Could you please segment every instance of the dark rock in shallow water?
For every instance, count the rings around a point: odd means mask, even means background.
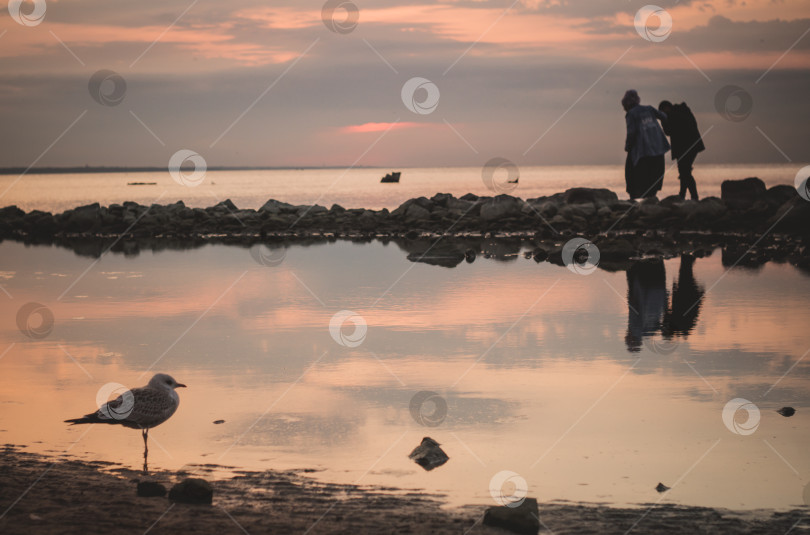
[[[266,212],[272,214],[291,213],[295,213],[297,210],[297,208],[291,204],[275,200],[276,199],[269,199],[260,209],[259,207],[259,212]]]
[[[153,481],[139,481],[137,484],[137,495],[141,497],[162,497],[166,495],[167,491],[166,487],[160,483]]]
[[[497,196],[482,204],[480,210],[480,217],[486,221],[491,221],[501,219],[505,217],[517,216],[521,215],[522,203],[520,199],[504,194]]]
[[[776,411],[776,412],[785,417],[790,417],[794,415],[796,411],[793,407],[784,407],[780,409]]]
[[[424,437],[420,445],[415,448],[409,455],[409,458],[413,460],[427,471],[429,471],[446,463],[450,459],[441,448],[439,443],[429,437]]]
[[[578,204],[591,203],[597,205],[609,205],[618,200],[617,194],[607,189],[601,188],[584,188],[578,187],[565,190],[563,198],[565,203],[570,204]]]
[[[761,179],[752,177],[741,180],[727,180],[721,183],[721,199],[730,209],[745,209],[751,206],[758,200],[764,199],[767,191],[765,184]]]
[[[662,493],[667,491],[671,488],[667,486],[660,482],[659,482],[655,489],[657,492]]]
[[[197,478],[188,478],[183,481],[174,485],[169,493],[169,499],[174,502],[180,503],[199,504],[212,504],[213,496],[213,490],[211,486],[207,481]]]
[[[409,206],[406,210],[405,215],[405,222],[424,221],[430,219],[430,212],[426,209],[419,205],[415,203]]]
[[[503,506],[491,507],[486,510],[483,521],[483,525],[502,528],[519,534],[532,535],[537,534],[540,528],[538,504],[536,499],[532,498],[525,498],[520,505],[515,507]]]

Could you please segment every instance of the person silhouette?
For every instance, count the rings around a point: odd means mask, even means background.
[[[680,104],[673,105],[670,101],[665,100],[660,102],[658,109],[666,115],[662,122],[665,134],[670,136],[672,160],[676,160],[679,172],[680,187],[679,196],[684,199],[688,188],[692,200],[699,200],[695,179],[692,173],[694,162],[699,152],[705,151],[705,147],[695,117],[685,102]]]
[[[631,89],[627,91],[621,101],[622,106],[626,113],[626,133],[625,150],[627,154],[625,165],[626,190],[631,199],[655,196],[662,186],[665,170],[665,154],[671,148],[659,121],[666,118],[665,114],[651,106],[640,104],[640,98],[637,92]]]
[[[628,326],[625,342],[629,352],[640,352],[644,336],[650,336],[661,330],[662,322],[667,306],[666,274],[663,259],[637,261],[626,272],[628,288]]]
[[[673,335],[681,335],[685,337],[692,332],[696,325],[703,297],[705,293],[703,287],[696,282],[693,272],[695,257],[690,254],[681,254],[678,280],[674,282],[671,297],[671,304],[666,313],[664,320],[666,334]]]

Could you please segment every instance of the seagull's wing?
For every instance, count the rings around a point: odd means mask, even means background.
[[[65,421],[72,424],[85,423],[95,423],[116,424],[138,429],[154,427],[165,421],[176,411],[178,404],[168,393],[147,387],[141,387],[129,390],[101,406],[96,412],[88,414],[81,418]]]

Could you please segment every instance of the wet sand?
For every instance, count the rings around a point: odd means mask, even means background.
[[[306,477],[306,470],[282,472],[240,472],[228,479],[205,478],[205,466],[193,473],[153,471],[147,479],[163,483],[167,488],[187,477],[202,477],[210,481],[214,489],[213,505],[174,504],[164,497],[145,498],[136,496],[136,483],[145,477],[139,472],[110,463],[77,461],[65,458],[51,458],[27,453],[7,444],[0,452],[0,533],[86,533],[192,533],[207,534],[246,533],[364,533],[505,534],[510,532],[482,525],[483,513],[489,505],[473,505],[452,509],[443,508],[442,496],[390,488],[322,483]],[[742,513],[706,508],[651,504],[637,508],[613,508],[599,505],[554,503],[539,505],[540,533],[669,533],[743,533],[781,534],[809,529],[810,517],[804,509],[782,512],[762,511]]]

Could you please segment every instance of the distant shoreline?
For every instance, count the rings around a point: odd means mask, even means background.
[[[87,174],[110,173],[133,173],[164,172],[168,173],[169,169],[165,166],[161,167],[150,166],[136,167],[129,167],[83,166],[75,167],[40,167],[36,168],[12,167],[0,168],[0,175],[45,174]],[[273,166],[209,166],[206,171],[249,171],[272,170],[286,170],[345,169],[345,167],[337,166],[281,166],[277,167]],[[353,166],[358,169],[385,169],[377,166]]]

